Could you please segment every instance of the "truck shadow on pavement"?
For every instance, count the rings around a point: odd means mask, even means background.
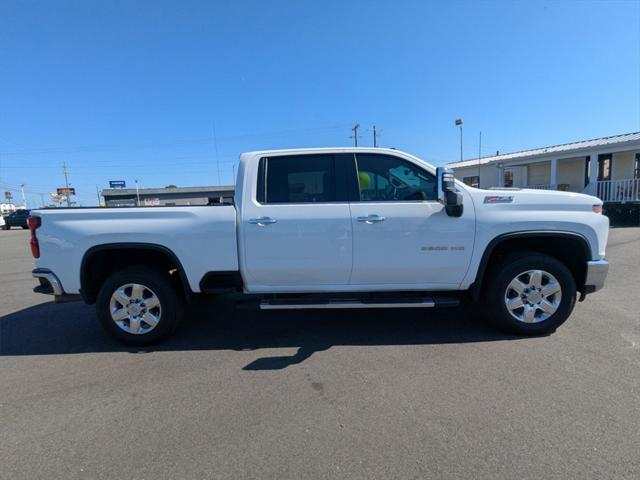
[[[127,347],[114,340],[102,330],[95,316],[94,308],[79,302],[62,304],[44,303],[0,317],[0,356],[10,356],[115,352],[142,353],[154,351],[227,350],[243,351],[270,348],[298,348],[293,356],[273,356],[257,359],[245,366],[244,370],[278,370],[303,362],[317,352],[341,345],[372,346],[397,345],[422,345],[510,340],[522,338],[499,333],[485,323],[466,317],[461,307],[438,310],[408,309],[373,310],[295,311],[260,311],[236,307],[232,300],[222,299],[201,301],[191,307],[183,325],[174,336],[157,345],[144,347]]]

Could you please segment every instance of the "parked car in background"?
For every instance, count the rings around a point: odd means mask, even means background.
[[[0,228],[5,228],[3,227],[7,224],[6,223],[4,219],[4,216],[2,215],[0,215]]]
[[[30,214],[30,210],[26,209],[20,209],[13,212],[5,217],[5,224],[1,227],[6,230],[10,229],[12,227],[20,227],[24,229],[28,229],[27,220]]]

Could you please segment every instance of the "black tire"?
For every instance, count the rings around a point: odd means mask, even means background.
[[[10,226],[6,224],[2,226],[2,229],[7,230],[11,229],[10,228]]]
[[[22,229],[27,229],[30,227],[26,226],[22,226]]]
[[[518,252],[507,256],[491,269],[485,297],[488,320],[500,329],[506,332],[521,335],[542,335],[551,333],[564,323],[571,313],[575,305],[576,297],[576,287],[573,275],[565,265],[554,257],[534,252]],[[546,319],[535,323],[526,323],[513,317],[505,304],[505,294],[510,282],[520,274],[529,270],[542,270],[554,276],[561,288],[561,299],[555,312]]]
[[[128,345],[148,345],[156,343],[172,334],[179,325],[183,312],[183,301],[168,273],[156,268],[142,265],[130,267],[115,272],[107,278],[101,287],[96,300],[96,308],[97,316],[104,329],[118,340]],[[161,311],[160,320],[149,332],[137,334],[130,333],[118,326],[111,316],[110,307],[111,297],[118,288],[127,284],[140,284],[151,290],[159,299]]]

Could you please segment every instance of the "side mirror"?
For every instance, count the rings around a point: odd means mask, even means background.
[[[438,201],[444,205],[447,215],[454,217],[460,217],[463,212],[463,198],[461,193],[456,190],[454,174],[452,169],[444,167],[438,167],[436,171],[438,194]]]

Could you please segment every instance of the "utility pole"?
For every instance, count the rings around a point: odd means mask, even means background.
[[[44,194],[41,193],[40,195],[41,199],[41,206],[44,208],[45,207]]]
[[[26,185],[22,184],[20,186],[21,188],[22,202],[25,209],[27,209],[28,208],[26,199],[25,195],[24,186]]]
[[[373,127],[373,144],[374,148],[378,147],[378,146],[377,140],[378,132],[375,125]]]
[[[354,138],[354,146],[357,147],[358,147],[358,130],[360,126],[361,125],[357,124],[352,128],[352,131],[355,133],[349,138]]]
[[[98,203],[98,207],[102,206],[101,205],[100,195],[98,185],[96,185],[96,191]]]
[[[462,131],[463,119],[459,118],[455,120],[455,126],[459,126],[460,132],[460,161],[464,160],[463,159],[463,129]]]
[[[67,207],[71,207],[70,197],[70,193],[68,179],[68,171],[66,162],[63,162],[63,169],[65,180],[66,193]]]

